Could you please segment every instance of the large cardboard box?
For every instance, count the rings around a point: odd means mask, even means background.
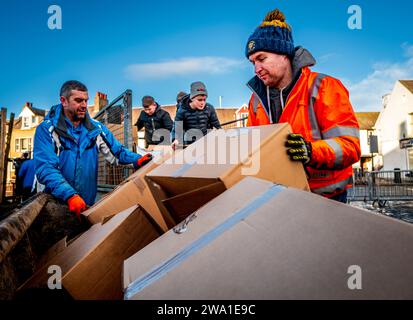
[[[155,197],[165,205],[167,212],[163,211],[164,217],[179,222],[213,198],[232,186],[246,176],[252,176],[260,178],[276,183],[304,190],[309,190],[306,174],[301,163],[292,162],[287,155],[285,144],[287,136],[291,131],[289,124],[278,124],[266,126],[221,130],[215,130],[166,161],[161,165],[147,174],[147,178],[150,182],[150,187]]]
[[[19,290],[34,288],[47,288],[48,280],[54,274],[48,273],[49,266],[59,266],[61,271],[61,283],[74,299],[122,299],[123,294],[122,285],[122,271],[123,261],[161,235],[162,231],[150,215],[141,208],[136,205],[114,216],[101,224],[96,224],[62,250],[63,241],[58,243],[59,250],[54,250],[55,254],[48,255],[51,257],[47,262],[43,261],[35,273]]]
[[[164,205],[161,202],[157,203],[149,189],[147,183],[144,179],[145,175],[157,167],[162,163],[172,156],[172,150],[170,147],[169,150],[165,149],[157,149],[152,152],[154,159],[149,163],[134,173],[114,190],[110,193],[101,199],[90,208],[82,213],[92,224],[99,223],[107,216],[111,216],[120,212],[134,205],[138,204],[144,208],[156,221],[164,231],[166,231],[175,224],[171,221],[165,221],[159,207]]]
[[[269,182],[253,178],[245,179],[210,202],[177,226],[125,261],[124,266],[124,279],[125,299],[246,299],[250,300],[263,299],[413,299],[413,275],[411,268],[413,261],[413,225],[323,198],[311,193],[275,185]]]

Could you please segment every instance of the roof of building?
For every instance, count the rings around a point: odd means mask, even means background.
[[[372,130],[374,127],[377,120],[379,116],[380,112],[359,112],[355,113],[357,119],[360,127],[360,130]]]
[[[413,80],[400,80],[400,83],[404,85],[412,94],[413,92]]]
[[[21,129],[22,123],[21,118],[16,119],[14,121],[13,128],[16,129]]]
[[[45,117],[46,113],[46,110],[37,108],[27,105],[27,106],[35,115]]]

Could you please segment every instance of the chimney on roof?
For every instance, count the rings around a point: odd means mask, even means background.
[[[94,113],[96,113],[100,111],[102,109],[108,104],[107,95],[98,91],[95,96],[94,101]]]
[[[25,105],[26,106],[30,108],[32,108],[33,104],[30,102],[26,102]]]

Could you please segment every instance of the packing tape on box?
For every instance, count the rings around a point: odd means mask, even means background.
[[[129,300],[139,292],[161,278],[166,274],[171,271],[184,261],[210,243],[226,231],[248,217],[268,201],[279,194],[285,187],[278,185],[274,185],[265,192],[251,201],[245,206],[219,225],[185,247],[176,254],[140,277],[131,283],[125,290],[124,299]]]

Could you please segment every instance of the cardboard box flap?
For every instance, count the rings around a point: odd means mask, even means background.
[[[136,205],[115,216],[103,225],[99,224],[92,225],[90,229],[81,235],[73,242],[63,250],[62,250],[57,254],[51,257],[51,259],[47,261],[43,260],[42,265],[33,276],[24,283],[20,288],[21,289],[35,287],[45,286],[50,275],[46,272],[50,265],[58,265],[61,269],[62,275],[68,272],[85,256],[107,237],[108,233],[114,230],[117,226],[121,224],[123,220],[135,210],[138,209]],[[62,243],[56,244],[60,247]]]
[[[177,177],[175,178],[158,176],[154,176],[149,179],[153,182],[161,186],[164,192],[170,197],[171,197],[197,189],[219,182],[219,179],[215,178],[204,179],[200,178],[187,178]]]
[[[156,226],[150,216],[142,208],[138,207],[124,221],[121,225],[112,232],[108,233],[104,241],[100,243],[94,248],[93,253],[85,256],[76,264],[76,267],[63,277],[63,285],[71,295],[77,299],[121,299],[123,291],[122,288],[122,271],[123,261],[157,238],[162,232],[160,228]]]
[[[58,253],[47,256],[42,260],[44,264],[18,289],[23,290],[31,288],[46,288],[51,275],[48,271],[50,266],[58,266],[61,271],[61,281],[65,289],[74,299],[121,299],[123,294],[122,285],[122,273],[123,261],[160,236],[162,231],[149,214],[139,206],[134,206],[114,216],[104,224],[96,224],[84,233],[62,250],[59,249],[64,245],[62,241],[56,244],[52,251],[57,248]]]
[[[40,269],[44,267],[50,260],[66,249],[68,244],[67,241],[67,236],[66,236],[52,246],[51,248],[47,250],[45,254],[43,254],[37,263],[35,272]]]
[[[101,223],[104,218],[120,212],[134,205],[140,205],[156,220],[157,224],[161,226],[164,231],[168,230],[167,224],[164,219],[156,200],[150,190],[144,177],[149,172],[158,166],[173,155],[171,150],[168,152],[154,152],[154,159],[143,167],[134,173],[114,190],[102,198],[86,211],[82,213],[92,224]]]
[[[284,189],[253,178],[247,178],[212,201],[188,218],[184,232],[179,234],[171,230],[124,263],[125,298],[154,299],[364,299],[400,299],[413,298],[413,274],[409,271],[413,261],[413,226],[397,220],[381,216],[322,198],[313,194],[293,189]],[[362,271],[362,290],[350,290],[347,285],[350,275],[348,271],[350,266],[359,266]]]
[[[175,222],[178,223],[185,219],[189,215],[217,196],[225,191],[226,189],[223,183],[219,181],[197,189],[184,193],[178,195],[171,198],[166,199],[162,201],[172,216]]]

